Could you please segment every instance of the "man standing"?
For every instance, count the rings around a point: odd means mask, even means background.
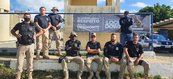
[[[47,15],[46,17],[46,8],[44,7],[40,7],[39,11],[40,9],[40,14],[35,16],[34,21],[36,25],[38,28],[43,30],[44,32],[45,33],[40,36],[36,38],[38,39],[35,41],[37,41],[36,46],[37,50],[36,53],[37,51],[36,59],[39,59],[40,57],[40,53],[42,49],[43,53],[43,58],[45,59],[49,59],[49,55],[48,57],[49,51],[49,45],[48,47],[49,39],[49,30],[51,26],[50,19]]]
[[[75,32],[71,32],[70,37],[69,35],[70,40],[67,41],[65,45],[66,57],[62,59],[62,63],[61,61],[62,65],[62,68],[65,76],[64,79],[69,79],[69,77],[67,63],[72,62],[72,61],[79,65],[79,71],[78,69],[77,79],[81,79],[82,72],[83,72],[84,64],[84,60],[83,60],[81,56],[80,58],[80,52],[79,54],[80,50],[81,42],[80,41],[76,39],[77,35]]]
[[[50,18],[52,27],[51,28],[49,31],[49,41],[50,39],[49,44],[49,49],[51,46],[52,40],[54,33],[56,36],[56,45],[57,51],[56,55],[60,56],[61,54],[60,41],[61,37],[60,32],[61,24],[63,21],[61,16],[57,14],[59,10],[55,7],[54,7],[50,10],[54,13],[52,13],[48,15]]]
[[[145,68],[144,69],[145,79],[148,79],[149,65],[146,61],[142,59],[143,57],[143,52],[144,54],[143,50],[142,45],[138,43],[139,40],[139,36],[136,34],[134,34],[133,37],[133,41],[129,41],[125,44],[124,49],[125,55],[126,53],[127,60],[128,64],[127,62],[128,68],[127,66],[130,75],[130,79],[133,79],[133,66],[136,65],[134,66],[141,65]]]
[[[132,39],[132,31],[130,30],[130,26],[134,24],[133,23],[132,18],[131,18],[128,16],[129,12],[127,11],[124,12],[124,17],[119,20],[119,22],[121,26],[120,30],[121,29],[120,41],[122,45],[124,45],[126,41],[131,41]]]
[[[24,17],[24,21],[21,23],[16,24],[14,28],[11,30],[11,34],[15,36],[17,39],[18,44],[17,49],[17,61],[16,72],[17,76],[16,74],[16,79],[21,79],[21,74],[23,70],[23,65],[25,57],[26,54],[27,67],[29,68],[27,68],[28,70],[28,79],[32,79],[33,65],[34,48],[34,40],[36,37],[37,36],[42,35],[40,34],[44,33],[35,26],[34,27],[34,23],[31,23],[30,18],[31,20],[31,15],[27,13],[25,13],[23,19]],[[20,31],[19,32],[17,35],[16,31]],[[37,33],[35,36],[36,31]]]
[[[120,69],[119,78],[117,79],[123,79],[123,77],[125,70],[126,66],[126,62],[123,57],[123,46],[118,42],[117,41],[116,36],[117,38],[116,33],[112,33],[111,36],[111,41],[109,41],[105,44],[104,49],[104,55],[105,57],[103,63],[104,61],[104,66],[106,75],[106,79],[111,79],[110,67],[108,66],[110,66],[109,63],[113,63],[120,64]]]
[[[101,79],[99,73],[100,75],[100,73],[102,69],[102,58],[99,57],[99,54],[101,50],[100,42],[97,42],[96,39],[96,33],[92,33],[91,36],[91,41],[88,42],[86,46],[86,51],[88,52],[87,55],[86,64],[87,68],[90,73],[90,75],[88,79],[92,79],[93,75],[94,75],[93,72],[92,68],[91,67],[92,62],[96,62],[98,65],[96,75],[97,79]]]

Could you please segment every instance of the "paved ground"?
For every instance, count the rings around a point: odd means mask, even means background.
[[[148,58],[147,60],[152,62],[155,63],[166,63],[164,64],[169,63],[173,63],[172,59],[173,61],[173,54],[156,54],[156,57],[154,58]]]

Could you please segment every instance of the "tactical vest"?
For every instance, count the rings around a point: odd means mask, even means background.
[[[19,25],[21,26],[19,30],[19,34],[23,35],[19,38],[18,39],[19,44],[28,45],[32,45],[30,44],[34,43],[34,37],[35,27],[33,23],[28,24],[23,22]]]

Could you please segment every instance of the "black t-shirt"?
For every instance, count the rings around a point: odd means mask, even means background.
[[[45,15],[46,16],[42,16],[39,14],[40,15],[36,15],[34,19],[34,22],[38,22],[39,26],[43,28],[44,29],[48,27],[50,20],[50,18],[49,17]]]
[[[53,26],[56,26],[58,23],[63,22],[62,17],[60,15],[53,13],[52,13],[48,15],[50,17],[51,23]],[[61,27],[56,27],[58,31]]]
[[[81,43],[79,40],[68,40],[65,45],[66,56],[79,56],[81,54],[79,54]]]
[[[89,41],[86,46],[86,50],[89,46],[90,49],[101,49],[100,42],[97,42],[97,40],[94,44],[92,41]],[[97,53],[92,54],[94,53],[87,53],[87,56],[90,56],[99,55],[99,52]]]
[[[20,32],[18,33],[22,35],[20,39],[19,37],[18,40],[19,44],[28,45],[32,44],[33,42],[34,44],[34,36],[35,32],[39,32],[40,31],[35,25],[34,27],[34,23],[28,23],[30,24],[24,22],[20,23],[19,23],[15,25],[13,29],[16,31],[18,30]]]
[[[133,25],[133,23],[132,18],[128,17],[124,17],[120,19],[119,22],[121,26],[121,31],[122,33],[126,33],[127,34],[132,33],[132,32],[129,27],[132,25]]]
[[[142,45],[138,43],[136,44],[133,43],[133,41],[130,41],[126,42],[125,46],[123,47],[128,48],[128,53],[130,57],[139,57],[140,54],[143,54],[143,50]]]
[[[112,42],[110,41],[106,43],[104,47],[104,56],[109,57],[107,58],[115,57],[119,59],[120,60],[121,60],[123,53],[123,46],[119,43],[117,42],[116,44],[112,44]]]

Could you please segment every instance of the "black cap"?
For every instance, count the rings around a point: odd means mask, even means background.
[[[128,14],[129,12],[130,11],[125,11],[124,14]]]
[[[53,11],[55,10],[59,11],[58,8],[54,7],[50,10]]]

